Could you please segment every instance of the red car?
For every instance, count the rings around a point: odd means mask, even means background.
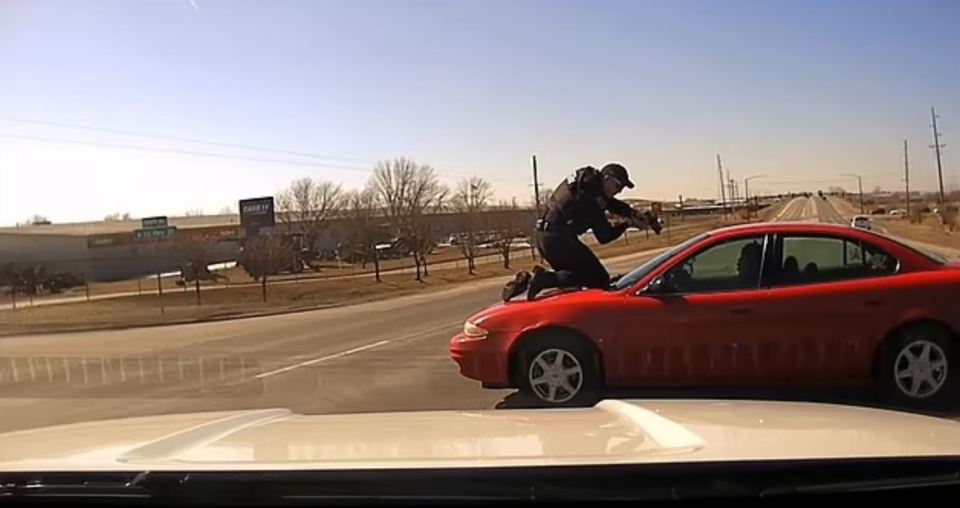
[[[651,259],[615,282],[609,290],[556,291],[535,300],[499,303],[471,317],[450,343],[450,353],[465,377],[481,381],[486,388],[519,388],[549,405],[577,405],[591,402],[603,388],[846,386],[872,384],[901,401],[921,403],[940,401],[960,382],[960,264],[949,262],[879,234],[840,225],[809,223],[764,223],[724,228],[697,236]]]

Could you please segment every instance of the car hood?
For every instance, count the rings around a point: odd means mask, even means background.
[[[507,302],[498,302],[470,316],[469,321],[479,325],[485,320],[493,317],[502,318],[524,316],[521,320],[526,323],[535,322],[547,315],[549,307],[540,304],[551,301],[554,305],[559,304],[575,306],[588,301],[593,301],[598,297],[611,296],[618,293],[596,289],[574,288],[566,288],[564,289],[552,289],[544,291],[534,301],[528,301],[524,296]]]
[[[329,415],[301,415],[282,409],[181,414],[80,423],[0,434],[0,471],[289,470],[578,465],[785,459],[909,457],[960,455],[960,422],[884,410],[821,404],[742,401],[651,400],[641,401],[605,400],[590,408],[411,412]]]

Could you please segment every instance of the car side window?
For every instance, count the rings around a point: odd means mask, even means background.
[[[834,237],[793,235],[784,237],[782,241],[782,262],[776,285],[780,286],[828,282],[893,274],[897,269],[898,263],[895,258],[868,244],[855,240]]]
[[[689,257],[670,269],[667,275],[669,291],[675,293],[693,293],[716,292],[756,288],[759,282],[763,252],[763,235],[723,242],[709,247]]]

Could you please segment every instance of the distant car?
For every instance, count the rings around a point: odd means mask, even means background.
[[[851,226],[855,228],[867,230],[872,230],[872,225],[870,217],[862,215],[856,215],[851,222]]]
[[[951,263],[874,232],[835,224],[763,223],[724,228],[699,235],[647,261],[605,289],[551,291],[536,299],[498,303],[468,318],[461,332],[451,339],[448,350],[463,376],[480,381],[485,388],[516,388],[547,406],[590,404],[607,389],[735,387],[745,388],[874,386],[887,397],[911,404],[941,403],[960,382],[960,277],[960,263]]]
[[[902,209],[894,209],[889,212],[889,215],[894,216],[901,217],[906,215],[906,210]]]

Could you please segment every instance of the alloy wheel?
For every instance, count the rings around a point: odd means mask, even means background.
[[[576,396],[583,386],[583,368],[578,359],[574,354],[562,349],[550,348],[540,352],[529,365],[528,372],[528,381],[538,398],[546,402],[557,404],[567,402]]]
[[[939,392],[944,385],[948,377],[948,367],[947,356],[943,349],[936,343],[925,339],[921,339],[910,342],[900,350],[894,362],[894,376],[897,387],[904,394],[912,398],[920,399],[929,397]]]

